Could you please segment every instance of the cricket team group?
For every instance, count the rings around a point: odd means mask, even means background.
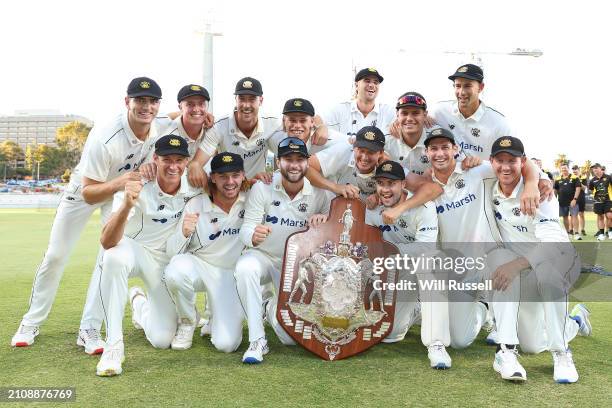
[[[487,268],[461,277],[473,281],[491,280],[495,291],[485,296],[478,293],[445,294],[441,301],[423,295],[397,303],[392,331],[383,342],[400,342],[413,324],[421,324],[421,338],[432,368],[449,369],[452,363],[446,347],[468,348],[482,329],[488,329],[487,342],[497,346],[492,367],[505,380],[526,381],[526,371],[517,358],[519,349],[527,353],[551,352],[554,381],[571,384],[579,379],[568,343],[577,335],[589,336],[592,330],[587,307],[579,303],[569,312],[568,291],[579,270],[568,236],[558,221],[559,206],[549,179],[525,154],[524,142],[513,136],[505,117],[479,100],[485,84],[482,68],[466,63],[449,76],[456,99],[429,106],[423,94],[406,91],[393,106],[376,101],[384,77],[373,67],[356,72],[354,99],[318,113],[310,101],[295,97],[285,102],[281,120],[260,114],[264,92],[258,79],[247,77],[236,82],[234,112],[216,121],[207,110],[210,95],[204,87],[192,83],[181,88],[177,96],[179,112],[160,117],[161,88],[152,78],[136,77],[128,85],[124,112],[111,123],[94,126],[57,210],[45,255],[35,275],[28,309],[12,339],[12,347],[31,347],[49,314],[66,264],[90,216],[99,208],[104,225],[76,342],[89,354],[101,354],[95,374],[105,376],[121,375],[125,354],[122,326],[126,304],[130,305],[132,322],[155,348],[189,349],[198,326],[220,352],[233,353],[240,348],[246,320],[249,344],[241,359],[246,364],[262,363],[269,350],[264,327],[265,322],[284,345],[296,344],[275,317],[285,241],[290,234],[327,223],[330,201],[337,195],[366,202],[366,222],[381,229],[384,239],[396,245],[402,253],[418,256],[425,243],[462,250],[463,256],[486,257]],[[197,292],[206,292],[206,310],[201,317],[196,305]],[[128,288],[128,279],[139,277],[145,286]],[[275,172],[266,168],[266,157],[273,152]],[[520,302],[527,289],[529,302]],[[106,339],[100,335],[104,323]]]

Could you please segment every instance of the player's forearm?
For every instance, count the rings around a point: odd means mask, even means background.
[[[306,177],[310,182],[313,186],[327,190],[336,193],[337,188],[337,184],[325,178],[322,174],[315,170],[311,168],[309,168],[306,174]]]
[[[525,181],[525,185],[531,184],[537,188],[540,178],[540,171],[536,164],[530,160],[526,160],[526,164],[522,170],[522,175]]]
[[[110,181],[101,183],[93,183],[84,182],[82,193],[85,202],[91,205],[106,201],[112,198],[115,192],[121,190],[124,186],[120,184],[119,179],[115,179]]]
[[[127,205],[122,205],[119,210],[113,214],[103,229],[100,241],[103,248],[108,249],[117,245],[123,236],[130,209]]]
[[[442,187],[435,183],[428,181],[422,183],[414,192],[412,196],[406,200],[399,203],[394,208],[404,213],[410,209],[415,208],[426,203],[426,202],[435,200],[437,197],[443,193]]]

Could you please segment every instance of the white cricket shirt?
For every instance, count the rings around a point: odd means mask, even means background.
[[[372,111],[365,116],[358,110],[356,100],[339,103],[329,111],[322,114],[322,117],[328,127],[346,135],[353,136],[362,128],[366,126],[376,126],[385,134],[389,133],[389,126],[395,119],[396,110],[392,106],[382,103],[376,103]]]
[[[404,167],[405,171],[421,175],[430,167],[430,163],[426,154],[426,148],[424,143],[427,133],[424,128],[421,135],[421,136],[416,145],[412,148],[406,144],[402,138],[398,138],[391,135],[386,135],[385,148],[385,152],[390,156],[391,160],[398,162]]]

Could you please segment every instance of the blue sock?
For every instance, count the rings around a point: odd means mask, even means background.
[[[579,326],[580,328],[582,325],[582,318],[581,320],[580,316],[576,315],[577,316],[570,316],[570,318],[576,321],[576,322]]]

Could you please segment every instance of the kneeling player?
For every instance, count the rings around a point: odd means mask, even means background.
[[[249,185],[245,177],[243,161],[240,155],[225,152],[217,155],[211,160],[211,173],[208,179],[207,193],[194,198],[186,206],[181,224],[167,244],[167,255],[174,255],[165,271],[165,283],[176,306],[179,319],[179,325],[171,345],[173,349],[185,350],[191,347],[193,334],[197,323],[195,304],[197,292],[206,291],[208,304],[211,312],[211,340],[217,349],[226,352],[236,351],[242,340],[242,323],[244,316],[237,293],[234,277],[236,262],[244,246],[238,237],[244,216],[244,207]]]
[[[290,234],[302,230],[308,225],[312,228],[326,221],[329,208],[329,200],[325,191],[312,186],[308,180],[304,177],[308,169],[308,152],[304,141],[294,137],[287,137],[278,144],[278,163],[279,171],[274,174],[271,184],[257,183],[252,187],[246,207],[243,225],[240,232],[240,238],[247,248],[237,262],[235,276],[239,297],[247,317],[250,345],[243,357],[243,363],[261,363],[268,350],[263,323],[263,311],[267,311],[268,320],[277,335],[284,344],[295,344],[291,338],[280,325],[276,319],[276,302],[274,298],[264,306],[261,285],[273,282],[278,293],[280,281],[281,264],[286,240]]]
[[[382,205],[372,210],[366,210],[366,223],[380,228],[383,232],[383,238],[399,247],[401,253],[414,257],[434,255],[438,229],[438,222],[435,205],[431,202],[404,212],[393,225],[384,225],[381,214],[385,209],[394,207],[407,199],[410,193],[404,190],[405,176],[404,170],[399,162],[387,161],[377,167],[375,175],[376,183],[376,190]],[[450,343],[448,303],[441,299],[434,300],[435,293],[423,290],[419,287],[421,302],[421,340],[427,348],[431,367],[438,369],[451,368],[451,359],[445,349]],[[403,339],[408,329],[418,317],[418,302],[416,298],[416,291],[409,293],[404,291],[397,294],[393,331],[382,342],[392,343]],[[423,267],[415,271],[419,281],[431,280],[431,273]],[[399,281],[411,279],[411,271],[407,269],[400,269]]]
[[[150,343],[157,348],[168,348],[176,331],[177,319],[175,308],[162,280],[162,273],[169,259],[166,253],[166,242],[175,230],[187,201],[200,192],[189,188],[187,181],[180,182],[189,156],[186,140],[176,136],[165,136],[156,141],[154,159],[156,166],[156,179],[143,185],[141,181],[131,181],[126,184],[125,191],[116,194],[113,203],[113,214],[103,229],[101,241],[105,251],[102,263],[100,290],[107,330],[107,345],[97,366],[97,376],[113,376],[121,373],[124,354],[122,323],[126,301],[128,297],[128,277],[140,277],[148,289],[148,297],[140,290],[130,290],[130,297],[133,311],[132,320],[136,328],[143,328]]]
[[[497,327],[500,342],[493,367],[505,379],[526,379],[525,371],[516,359],[516,344],[520,344],[522,351],[533,353],[550,350],[554,360],[554,380],[559,383],[572,383],[578,381],[578,377],[568,345],[569,341],[579,334],[588,336],[592,333],[588,309],[582,304],[576,305],[568,317],[567,288],[576,278],[579,273],[579,263],[574,250],[557,219],[558,203],[556,199],[542,202],[534,216],[527,216],[518,211],[520,204],[519,197],[524,188],[521,178],[521,172],[526,162],[523,145],[519,139],[512,137],[501,137],[494,142],[491,154],[491,162],[498,179],[492,189],[492,202],[502,239],[513,252],[491,256],[487,261],[499,265],[492,276],[494,290],[507,291],[513,286],[520,285],[521,303],[509,302],[503,307],[516,309],[507,316],[518,316],[513,323]],[[517,378],[516,373],[522,371],[522,378]]]

